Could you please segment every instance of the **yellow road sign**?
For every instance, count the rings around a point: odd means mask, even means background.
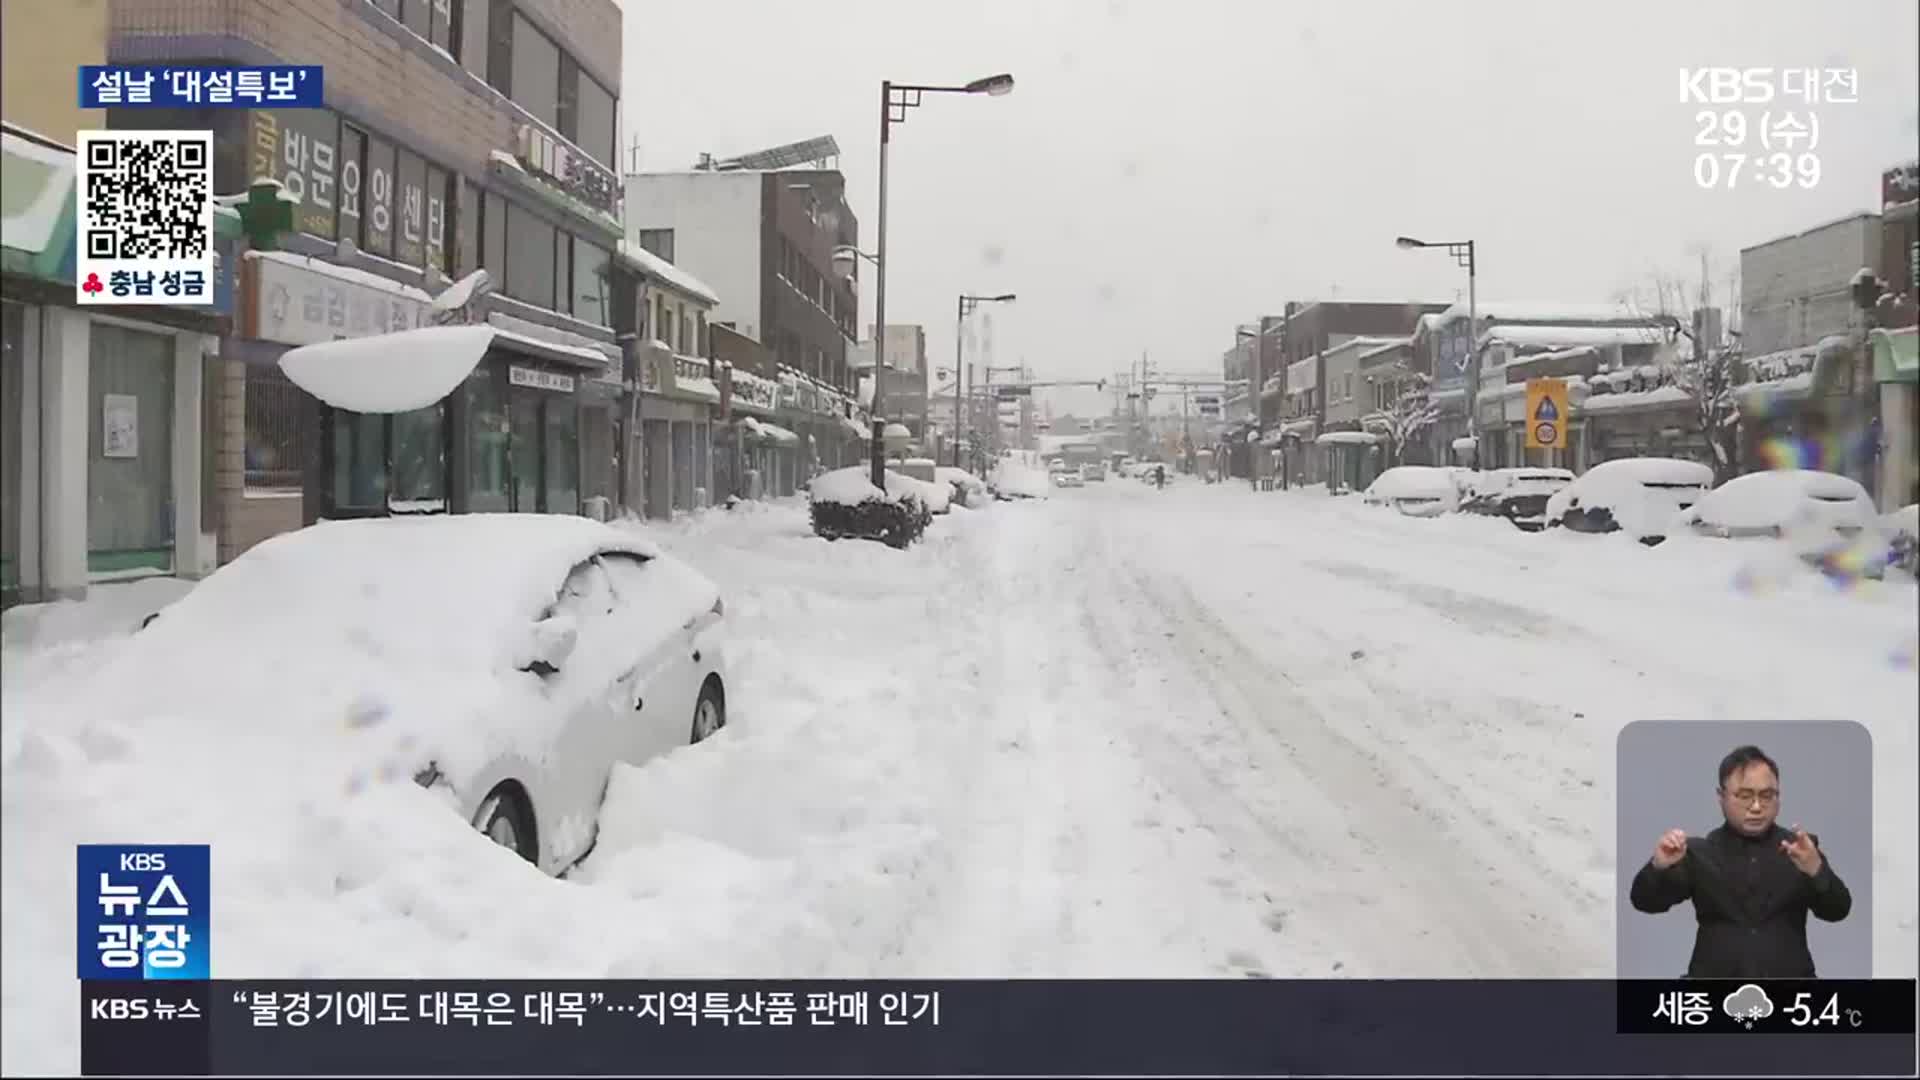
[[[1564,379],[1557,378],[1532,378],[1526,382],[1526,448],[1531,449],[1564,449],[1568,445],[1566,440],[1569,417],[1567,385]]]

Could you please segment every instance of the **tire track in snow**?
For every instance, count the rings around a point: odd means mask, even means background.
[[[1328,935],[1378,975],[1405,975],[1425,957],[1437,966],[1423,975],[1552,974],[1566,971],[1539,905],[1513,905],[1510,882],[1495,882],[1497,861],[1481,851],[1488,844],[1436,818],[1438,804],[1418,799],[1401,769],[1375,748],[1351,741],[1274,663],[1285,658],[1257,656],[1177,581],[1115,565],[1112,592],[1122,600],[1106,618],[1106,633],[1125,641],[1140,625],[1172,625],[1168,640],[1187,670],[1186,685],[1217,708],[1173,705],[1178,721],[1141,737],[1158,746],[1184,797],[1211,810],[1212,823],[1230,835],[1234,846],[1259,863],[1277,893],[1293,888],[1296,899],[1323,913],[1295,921],[1300,935]],[[1352,924],[1340,918],[1342,901],[1399,931],[1354,936]],[[1318,896],[1300,892],[1300,878],[1330,883]],[[1528,941],[1547,930],[1544,942]]]

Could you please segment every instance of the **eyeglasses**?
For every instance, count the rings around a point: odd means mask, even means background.
[[[1778,802],[1780,792],[1776,789],[1766,789],[1760,790],[1744,789],[1728,792],[1723,789],[1723,795],[1738,804],[1749,805],[1757,803],[1763,805],[1772,805]]]

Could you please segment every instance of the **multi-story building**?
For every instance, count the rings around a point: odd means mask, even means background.
[[[778,366],[851,392],[847,357],[858,323],[857,272],[844,278],[834,269],[833,254],[838,247],[858,245],[857,220],[846,203],[843,176],[833,169],[706,169],[630,174],[624,177],[628,241],[682,266],[713,286],[722,299],[713,316],[766,345]]]
[[[1920,162],[1910,161],[1884,171],[1881,184],[1882,246],[1878,272],[1887,296],[1876,308],[1872,343],[1882,439],[1878,498],[1883,508],[1891,509],[1920,502],[1920,462],[1916,461],[1916,434],[1920,432],[1920,335]]]
[[[615,0],[176,0],[113,0],[110,55],[115,62],[318,64],[326,70],[326,109],[109,110],[113,126],[212,128],[216,134],[215,180],[224,193],[270,177],[297,201],[293,229],[274,252],[248,252],[241,269],[236,332],[223,346],[218,486],[222,556],[319,516],[386,514],[395,508],[580,512],[595,497],[619,502],[609,470],[585,468],[583,445],[633,452],[617,408],[631,361],[615,342],[610,264],[621,239],[615,155],[621,80],[621,11]],[[431,319],[429,300],[450,282],[483,267],[494,286],[466,314],[501,329],[471,378],[430,408],[390,418],[323,409],[281,377],[275,362],[290,347],[423,325]]]
[[[82,596],[93,584],[157,575],[199,578],[216,565],[206,478],[211,458],[206,432],[206,378],[231,301],[231,258],[218,261],[214,306],[77,306],[75,288],[76,132],[108,126],[101,111],[78,109],[75,78],[79,65],[108,62],[108,7],[98,1],[0,4],[0,182],[6,198],[0,230],[0,541],[0,604]],[[237,215],[216,210],[216,250],[237,231]]]
[[[1812,346],[1827,337],[1852,333],[1862,327],[1862,316],[1851,298],[1852,281],[1861,268],[1880,266],[1882,254],[1882,219],[1879,213],[1863,212],[1741,250],[1742,351],[1751,358]]]

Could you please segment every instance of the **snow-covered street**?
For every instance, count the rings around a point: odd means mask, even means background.
[[[150,739],[194,746],[195,730],[144,731],[137,716],[76,716],[62,705],[125,638],[6,655],[4,805],[5,1072],[71,1071],[78,1059],[72,957],[75,842],[212,843],[216,976],[1099,976],[1608,977],[1614,960],[1614,751],[1620,727],[1639,718],[1860,720],[1875,736],[1874,975],[1916,975],[1914,586],[1866,581],[1845,590],[1736,542],[1677,538],[1653,550],[1616,536],[1522,533],[1493,518],[1409,519],[1344,498],[1182,482],[1165,491],[1118,481],[940,518],[911,550],[813,538],[800,502],[747,506],[648,531],[722,586],[732,627],[733,722],[712,740],[615,775],[595,852],[564,880],[549,879],[473,831],[403,777],[351,785],[268,739],[197,747],[220,766],[192,788],[140,766]]]

